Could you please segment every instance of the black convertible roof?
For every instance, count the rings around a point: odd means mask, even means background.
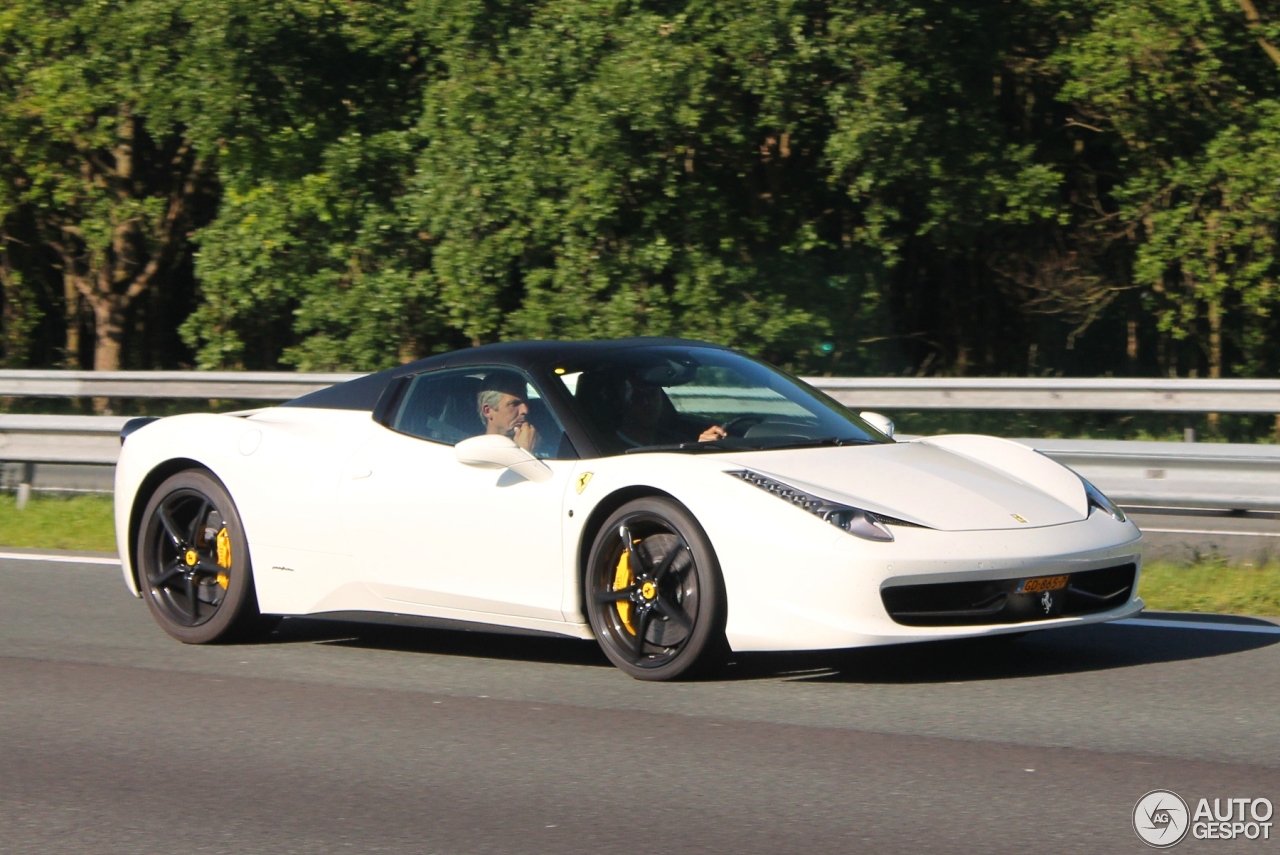
[[[634,337],[607,341],[531,341],[509,342],[473,347],[441,354],[385,370],[301,396],[281,405],[313,408],[372,411],[388,385],[395,378],[437,369],[475,365],[508,366],[537,375],[548,363],[583,359],[633,348],[666,346],[711,348],[730,350],[720,345],[687,339],[654,337]]]

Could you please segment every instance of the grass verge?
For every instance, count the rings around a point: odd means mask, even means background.
[[[1151,562],[1144,565],[1138,591],[1149,608],[1157,610],[1272,616],[1280,616],[1280,563],[1252,566],[1230,565],[1220,561],[1208,560],[1189,566],[1165,562]]]
[[[18,511],[14,493],[0,494],[0,546],[110,552],[116,552],[113,516],[113,501],[111,495],[93,494],[80,494],[66,497],[60,496],[34,495],[25,509]]]
[[[1167,562],[1150,562],[1144,566],[1139,592],[1149,608],[1159,610],[1280,616],[1280,562],[1254,567],[1230,565],[1222,562],[1205,561],[1190,567]],[[14,494],[0,494],[0,546],[115,552],[111,496],[94,494],[65,497],[36,495],[24,511],[17,511]]]

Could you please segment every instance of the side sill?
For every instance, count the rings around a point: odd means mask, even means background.
[[[459,631],[562,639],[569,638],[583,640],[579,635],[568,632],[557,632],[474,621],[406,614],[371,611],[348,610],[289,615],[284,617],[318,620],[324,620]]]

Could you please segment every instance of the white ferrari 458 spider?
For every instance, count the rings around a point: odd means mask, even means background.
[[[126,583],[170,635],[189,644],[247,638],[269,630],[281,616],[305,616],[593,637],[617,666],[639,679],[667,679],[709,666],[728,651],[815,650],[1013,633],[1129,617],[1143,608],[1136,591],[1141,558],[1141,533],[1105,496],[1070,470],[1022,445],[996,438],[958,434],[895,442],[889,420],[867,412],[861,417],[795,378],[727,348],[670,338],[615,341],[505,343],[444,354],[333,386],[272,408],[232,415],[196,414],[128,422],[116,474],[116,527]]]

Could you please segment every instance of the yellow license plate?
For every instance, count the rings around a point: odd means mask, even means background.
[[[1019,588],[1018,593],[1035,593],[1064,589],[1068,583],[1069,575],[1057,575],[1026,579]]]

